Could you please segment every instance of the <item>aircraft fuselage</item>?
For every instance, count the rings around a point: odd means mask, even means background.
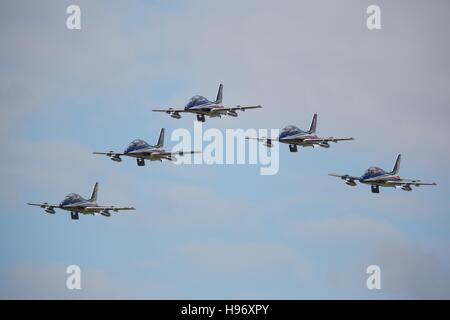
[[[161,156],[161,154],[166,153],[164,149],[160,148],[156,148],[148,149],[150,148],[146,148],[142,149],[138,149],[131,152],[125,153],[125,155],[136,158],[149,160],[152,161],[157,161],[162,159],[166,159],[171,160],[166,156],[168,155]]]
[[[221,104],[218,104],[214,103],[210,102],[212,103],[208,103],[200,105],[190,107],[186,107],[185,110],[196,114],[206,115],[210,117],[213,117],[220,116],[220,112],[216,111],[218,110],[212,111],[212,109],[222,109],[225,107]]]
[[[282,143],[294,145],[298,145],[307,147],[308,146],[312,146],[315,144],[307,142],[306,142],[303,140],[308,139],[315,139],[318,137],[315,135],[297,135],[293,136],[289,136],[280,138],[277,140]]]
[[[98,205],[81,205],[81,204],[78,206],[68,206],[60,207],[59,209],[65,210],[65,211],[81,213],[86,214],[94,214],[94,212],[85,210],[86,207],[94,207]]]
[[[398,175],[386,174],[380,174],[382,175],[366,176],[364,175],[358,180],[362,183],[370,185],[373,185],[385,187],[395,187],[395,184],[390,182],[394,182],[402,179]]]

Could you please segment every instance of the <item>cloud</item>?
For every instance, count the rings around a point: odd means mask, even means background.
[[[368,243],[386,238],[391,239],[401,238],[401,235],[396,228],[389,224],[373,218],[352,216],[342,217],[310,220],[305,219],[297,223],[290,226],[291,232],[301,239],[306,240],[321,241],[319,243],[331,245],[336,242],[351,244],[357,239],[361,243]]]
[[[449,261],[441,256],[423,246],[419,241],[411,239],[395,225],[372,218],[347,216],[347,217],[311,220],[304,220],[290,227],[291,236],[301,242],[300,248],[305,248],[308,258],[315,262],[313,266],[315,273],[323,275],[315,284],[315,289],[328,290],[328,298],[355,298],[372,299],[387,298],[408,299],[435,298],[444,299],[450,295],[450,282],[447,275],[450,269]],[[365,282],[367,278],[366,267],[374,264],[381,267],[382,291],[371,291],[366,288]],[[317,261],[326,261],[325,266],[318,265]]]
[[[371,259],[381,267],[382,273],[382,289],[396,297],[410,299],[446,299],[450,298],[450,280],[448,276],[450,269],[449,261],[444,261],[438,256],[424,249],[420,244],[416,244],[401,242],[381,242],[377,247]]]
[[[332,3],[328,1],[290,2],[263,1],[227,2],[192,1],[188,4],[134,2],[130,5],[107,1],[82,1],[82,31],[72,33],[65,28],[66,8],[70,1],[13,2],[1,5],[2,72],[0,76],[0,141],[3,152],[0,163],[2,219],[23,232],[22,240],[11,232],[2,232],[4,243],[16,243],[5,251],[4,260],[14,264],[19,256],[30,253],[23,247],[33,236],[49,236],[47,257],[33,256],[33,264],[2,270],[2,279],[10,279],[2,296],[35,297],[40,287],[45,297],[70,297],[60,289],[60,267],[45,267],[56,255],[61,234],[71,234],[76,241],[87,238],[85,246],[73,244],[74,256],[88,247],[113,265],[130,258],[137,265],[149,262],[156,277],[124,263],[124,271],[91,272],[100,282],[90,291],[91,297],[116,297],[117,287],[110,279],[131,283],[143,297],[173,296],[180,297],[374,297],[365,288],[365,265],[379,260],[385,273],[385,297],[448,297],[448,261],[444,250],[433,252],[418,245],[425,238],[433,247],[448,238],[444,186],[405,194],[386,189],[377,198],[364,188],[350,189],[326,176],[327,170],[362,170],[373,162],[389,169],[398,151],[404,154],[402,170],[407,178],[446,179],[450,154],[445,147],[449,131],[448,123],[449,41],[442,35],[447,27],[447,2],[381,2],[383,22],[380,32],[369,32],[365,27],[365,10],[369,1]],[[138,169],[130,159],[120,164],[92,156],[91,151],[121,148],[132,138],[157,133],[160,127],[190,126],[190,119],[175,120],[149,112],[152,106],[179,106],[196,93],[213,98],[219,82],[225,83],[224,103],[233,105],[250,103],[263,104],[263,109],[243,114],[237,119],[210,119],[206,125],[221,128],[278,128],[290,123],[306,129],[314,112],[319,113],[318,134],[354,136],[357,140],[325,150],[301,150],[297,156],[282,149],[281,173],[276,176],[263,178],[221,167],[180,167],[156,163]],[[69,220],[38,220],[43,229],[26,234],[37,220],[16,218],[23,203],[34,200],[56,201],[70,191],[88,195],[93,182],[101,182],[100,202],[135,206],[138,210],[129,215],[71,225]],[[403,272],[403,260],[412,265],[411,272]],[[132,290],[124,290],[120,297],[134,296]],[[214,286],[216,276],[221,282]]]
[[[66,266],[49,265],[45,266],[27,265],[23,264],[7,269],[3,269],[1,273],[2,283],[0,294],[1,299],[118,299],[121,295],[120,290],[105,273],[97,270],[81,268],[81,290],[68,290],[66,287],[66,281],[68,276],[66,273]]]
[[[175,8],[151,4],[126,7],[108,2],[82,2],[83,28],[79,33],[65,30],[65,3],[42,2],[34,11],[23,11],[20,3],[10,6],[2,37],[8,41],[2,57],[10,67],[3,80],[5,86],[18,85],[44,100],[57,100],[61,93],[67,98],[78,99],[81,93],[109,105],[109,110],[122,114],[123,106],[115,103],[111,96],[123,96],[124,92],[136,91],[135,98],[123,97],[137,110],[164,102],[154,98],[162,82],[174,88],[166,97],[166,105],[182,105],[194,93],[208,94],[220,82],[225,82],[225,102],[233,104],[258,103],[265,108],[252,113],[252,117],[243,116],[240,122],[227,120],[226,126],[281,127],[289,123],[301,125],[309,120],[312,113],[319,112],[319,133],[356,136],[359,149],[374,154],[374,150],[381,150],[390,155],[401,151],[435,168],[445,167],[450,155],[441,147],[449,133],[445,118],[450,97],[442,84],[448,83],[448,67],[444,53],[450,50],[450,45],[438,37],[444,16],[439,5],[414,4],[415,11],[403,11],[404,3],[383,3],[384,28],[377,33],[366,30],[364,17],[365,3],[343,2],[339,6],[325,2],[286,2],[281,6],[273,1],[239,3],[240,11],[231,3],[210,3],[197,1]],[[433,128],[433,144],[420,128]],[[414,24],[418,17],[429,22],[418,27]],[[57,104],[40,103],[43,109]],[[369,127],[370,119],[381,124]],[[427,151],[417,153],[417,144]],[[224,126],[223,122],[212,120],[219,127]],[[40,27],[28,29],[30,23]],[[113,14],[119,10],[125,14]],[[146,94],[138,93],[145,88]],[[213,43],[214,52],[209,51]]]
[[[46,194],[48,198],[52,198],[57,202],[71,190],[79,190],[78,193],[90,193],[90,188],[98,177],[94,173],[102,169],[94,160],[90,150],[77,143],[57,140],[51,141],[29,142],[15,140],[2,145],[10,151],[0,160],[0,171],[5,183],[2,189],[2,205],[7,205],[14,207],[18,204],[33,200],[25,198],[25,193],[33,190],[37,198]],[[49,195],[50,190],[62,190],[55,194]]]
[[[213,191],[206,188],[194,185],[183,185],[167,186],[163,189],[155,190],[155,194],[162,205],[162,213],[159,217],[165,224],[169,224],[173,226],[178,226],[182,225],[186,228],[195,226],[203,228],[207,227],[222,228],[227,228],[231,226],[240,227],[236,223],[237,220],[244,222],[255,219],[258,215],[256,206],[250,202],[238,200],[230,201]]]
[[[312,271],[309,261],[300,255],[293,249],[285,245],[252,243],[241,243],[233,244],[216,242],[206,243],[190,243],[180,248],[180,254],[189,270],[183,274],[188,278],[195,279],[195,283],[207,291],[212,282],[221,285],[227,282],[228,288],[218,297],[225,298],[237,297],[244,298],[265,298],[282,297],[285,292],[297,291],[299,287],[304,287]],[[270,290],[274,284],[276,289]],[[251,295],[246,295],[246,292],[251,292]]]

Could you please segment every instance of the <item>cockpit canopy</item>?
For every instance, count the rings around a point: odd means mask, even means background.
[[[151,147],[148,143],[142,140],[138,139],[136,139],[130,143],[124,152],[125,153],[127,153],[138,150]]]
[[[205,104],[210,102],[209,100],[202,96],[198,95],[194,96],[193,96],[186,105],[185,108],[186,109],[192,108],[192,107]]]
[[[381,175],[385,174],[386,172],[382,169],[378,167],[370,167],[370,168],[366,170],[363,176],[363,178],[375,177]]]
[[[297,127],[292,125],[289,125],[282,129],[279,136],[280,138],[284,138],[288,136],[299,134],[305,134],[305,132],[301,130]]]
[[[71,204],[85,201],[88,201],[79,195],[74,193],[71,193],[67,195],[60,204],[62,206],[63,206]]]

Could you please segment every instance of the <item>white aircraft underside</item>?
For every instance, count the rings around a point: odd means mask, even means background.
[[[156,161],[167,160],[171,161],[172,160],[176,160],[175,154],[176,155],[184,154],[180,151],[181,152],[172,153],[166,152],[163,150],[158,151],[150,150],[139,150],[139,151],[127,153],[126,155],[132,157],[144,159],[152,161]]]
[[[261,108],[261,105],[253,106],[244,106],[230,107],[226,107],[219,105],[203,105],[185,109],[175,109],[171,108],[167,109],[156,109],[152,111],[157,112],[164,112],[168,114],[172,117],[178,119],[182,118],[180,113],[192,113],[203,117],[198,117],[198,121],[204,122],[204,117],[206,116],[211,118],[216,117],[229,116],[233,117],[237,117],[238,115],[237,111],[244,111],[250,109]]]
[[[401,189],[405,191],[412,191],[412,186],[418,187],[422,185],[437,185],[434,182],[430,183],[419,180],[405,179],[401,179],[399,175],[400,167],[401,155],[399,154],[396,161],[393,169],[391,172],[387,172],[377,167],[372,167],[366,170],[363,176],[359,177],[347,175],[342,175],[331,173],[328,175],[340,178],[345,181],[346,184],[352,186],[356,186],[356,182],[371,185],[371,189],[373,193],[379,193],[379,187],[393,187]]]
[[[78,214],[89,214],[94,215],[99,214],[108,217],[112,216],[110,212],[117,212],[125,210],[136,210],[132,207],[101,206],[97,204],[98,182],[94,186],[91,198],[87,200],[83,198],[79,195],[74,193],[68,194],[60,204],[38,203],[28,203],[28,205],[37,206],[41,207],[46,213],[51,214],[56,214],[55,209],[59,209],[71,212],[71,218],[74,220],[78,220],[79,218]]]
[[[155,109],[151,111],[158,112],[163,112],[169,114],[172,118],[179,119],[181,118],[181,113],[192,113],[197,115],[197,120],[201,122],[205,122],[205,116],[212,118],[226,116],[237,117],[238,115],[237,111],[244,111],[250,109],[261,108],[261,105],[248,106],[224,107],[222,103],[223,85],[221,84],[218,91],[217,97],[215,101],[211,101],[202,96],[197,95],[197,96],[192,97],[185,107],[186,108],[180,109],[169,108],[167,109]]]
[[[137,159],[137,166],[145,166],[145,160],[156,161],[160,161],[164,160],[175,161],[177,156],[183,156],[187,154],[191,154],[198,153],[197,151],[185,151],[167,152],[163,149],[164,141],[165,130],[163,127],[160,132],[159,138],[157,144],[153,146],[142,140],[138,139],[131,142],[125,151],[121,153],[112,151],[106,152],[94,152],[94,154],[104,155],[108,157],[113,161],[118,162],[122,161],[122,156],[127,156],[132,157]]]
[[[280,143],[289,144],[290,152],[298,152],[297,146],[306,147],[317,147],[330,148],[329,142],[334,142],[354,140],[354,137],[344,138],[340,138],[330,137],[326,138],[315,136],[317,121],[317,114],[314,114],[309,131],[303,131],[295,126],[291,125],[284,127],[281,131],[278,137],[274,138],[267,138],[263,137],[259,138],[246,137],[246,139],[253,139],[257,140],[261,142],[268,147],[272,147],[275,140]]]

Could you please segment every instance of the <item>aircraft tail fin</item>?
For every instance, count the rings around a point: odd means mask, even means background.
[[[222,103],[223,88],[223,84],[220,84],[217,95],[215,103],[218,104]]]
[[[163,127],[160,132],[160,133],[156,147],[158,148],[162,148],[164,145],[164,140],[165,130]]]
[[[316,132],[317,120],[317,114],[314,114],[311,124],[310,128],[308,132],[310,134],[312,134]]]
[[[392,174],[398,174],[400,170],[401,154],[399,154],[397,158],[394,166],[392,172]]]
[[[96,202],[97,200],[98,188],[99,184],[100,183],[96,182],[93,188],[92,194],[90,199],[88,200],[91,202]]]

